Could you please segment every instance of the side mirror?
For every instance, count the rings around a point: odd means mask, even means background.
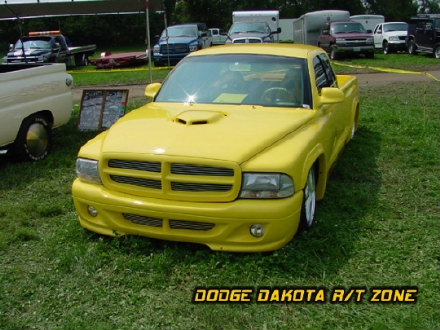
[[[9,47],[9,51],[13,51],[14,49],[14,44],[10,44]]]
[[[340,103],[344,101],[345,100],[345,96],[343,92],[338,88],[330,87],[325,87],[321,89],[321,94],[319,98],[321,104],[331,104]]]
[[[156,96],[160,89],[162,85],[161,83],[151,83],[146,86],[145,92],[145,96],[149,97],[153,99],[154,99],[155,95]]]
[[[373,33],[372,32],[371,28],[370,30],[369,28],[366,32],[369,34]]]

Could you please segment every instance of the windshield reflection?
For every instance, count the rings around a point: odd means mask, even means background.
[[[263,55],[245,54],[202,56],[188,57],[179,63],[164,83],[157,97],[155,102],[171,102],[192,104],[196,103],[215,104],[241,104],[283,107],[311,107],[310,86],[305,59]]]

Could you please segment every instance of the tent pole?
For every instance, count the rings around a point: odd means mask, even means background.
[[[152,72],[151,53],[152,55],[151,48],[150,27],[149,18],[149,0],[146,0],[146,25],[147,45],[148,58],[149,74],[149,82],[152,83]]]

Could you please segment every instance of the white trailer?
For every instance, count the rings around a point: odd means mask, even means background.
[[[355,16],[350,16],[350,20],[353,21],[361,23],[367,31],[367,32],[372,33],[377,25],[385,22],[385,17],[382,15],[353,15]]]
[[[332,21],[348,21],[350,17],[350,13],[348,11],[338,10],[324,10],[320,11],[309,12],[303,15],[299,18],[295,20],[293,24],[294,26],[293,37],[294,43],[300,44],[304,44],[317,45],[317,41],[324,23]]]
[[[232,15],[233,20],[233,24],[240,22],[263,22],[267,23],[271,31],[272,32],[276,32],[279,27],[279,10],[263,10],[261,11],[234,11]],[[274,34],[275,41],[278,42],[279,40],[278,34]]]
[[[293,18],[289,18],[291,19],[280,19],[279,21],[279,25],[281,29],[281,33],[279,35],[279,40],[282,41],[293,41],[293,27],[294,21],[297,19]]]

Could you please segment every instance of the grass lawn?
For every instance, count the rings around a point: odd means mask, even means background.
[[[160,241],[141,237],[108,238],[86,231],[79,226],[71,197],[70,187],[74,177],[75,158],[80,146],[95,134],[77,132],[78,106],[70,123],[56,131],[54,150],[47,159],[36,163],[15,163],[4,157],[0,158],[1,179],[0,184],[0,329],[309,329],[438,329],[440,325],[440,273],[439,269],[440,219],[440,114],[439,83],[429,82],[362,88],[361,93],[361,126],[355,139],[347,146],[329,181],[326,197],[318,206],[318,223],[311,231],[302,233],[284,248],[273,253],[247,254],[218,253],[198,245]],[[325,288],[329,290],[340,287],[417,286],[419,291],[415,304],[373,304],[364,299],[361,303],[279,304],[195,304],[191,302],[194,289],[200,286],[293,287],[300,286]],[[129,107],[137,107],[136,100]]]

